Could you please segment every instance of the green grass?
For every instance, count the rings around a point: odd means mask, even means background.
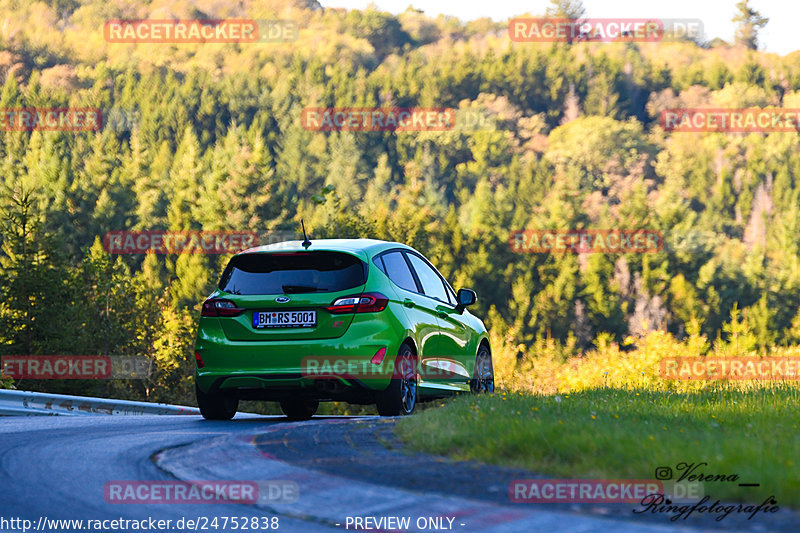
[[[705,482],[704,492],[712,497],[732,501],[760,501],[773,494],[781,506],[797,506],[800,502],[800,413],[798,409],[800,389],[790,386],[745,391],[727,388],[690,394],[612,389],[600,389],[550,396],[500,392],[487,396],[464,396],[442,403],[442,408],[425,410],[398,423],[396,430],[399,437],[413,449],[457,458],[528,469],[536,473],[554,477],[617,479],[654,479],[656,467],[670,466],[675,473],[678,463],[709,463],[698,470],[706,474],[737,474],[737,482]],[[740,488],[737,483],[761,483],[759,488]]]

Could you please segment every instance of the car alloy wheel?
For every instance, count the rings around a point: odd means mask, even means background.
[[[410,346],[404,343],[401,347],[395,362],[394,376],[386,390],[379,393],[377,399],[377,408],[380,416],[399,416],[410,415],[414,410],[417,398],[417,383],[416,360],[414,353]]]
[[[476,356],[476,361],[473,378],[470,382],[470,388],[473,393],[494,393],[494,377],[492,360],[490,352],[485,345],[481,345]]]

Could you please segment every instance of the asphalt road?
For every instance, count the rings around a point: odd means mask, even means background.
[[[209,422],[195,416],[148,416],[16,417],[0,418],[0,531],[22,531],[25,524],[33,531],[204,531],[262,531],[273,530],[307,532],[358,530],[451,531],[653,532],[742,530],[757,531],[797,531],[796,514],[782,513],[779,521],[710,523],[707,519],[677,525],[663,516],[632,520],[630,506],[556,506],[509,503],[508,488],[510,480],[533,476],[529,473],[407,452],[393,437],[390,420],[368,417],[318,417],[308,422],[291,423],[280,417],[239,416],[231,422]],[[256,488],[257,497],[238,503],[234,492],[225,492],[218,503],[163,502],[164,488],[181,482],[234,487]],[[52,520],[83,520],[81,527],[53,524]],[[142,523],[111,523],[113,519],[154,521]],[[148,492],[136,492],[143,481]],[[387,521],[396,516],[401,522]]]

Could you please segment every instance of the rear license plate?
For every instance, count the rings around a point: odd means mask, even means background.
[[[293,328],[312,327],[316,325],[316,311],[268,311],[264,312],[255,312],[253,315],[253,327],[257,329],[268,328]]]

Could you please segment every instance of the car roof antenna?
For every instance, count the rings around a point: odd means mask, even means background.
[[[311,242],[308,238],[304,227],[304,223],[302,219],[301,220],[301,224],[303,232],[304,239],[302,243],[301,243],[303,247],[307,249],[312,243]]]

